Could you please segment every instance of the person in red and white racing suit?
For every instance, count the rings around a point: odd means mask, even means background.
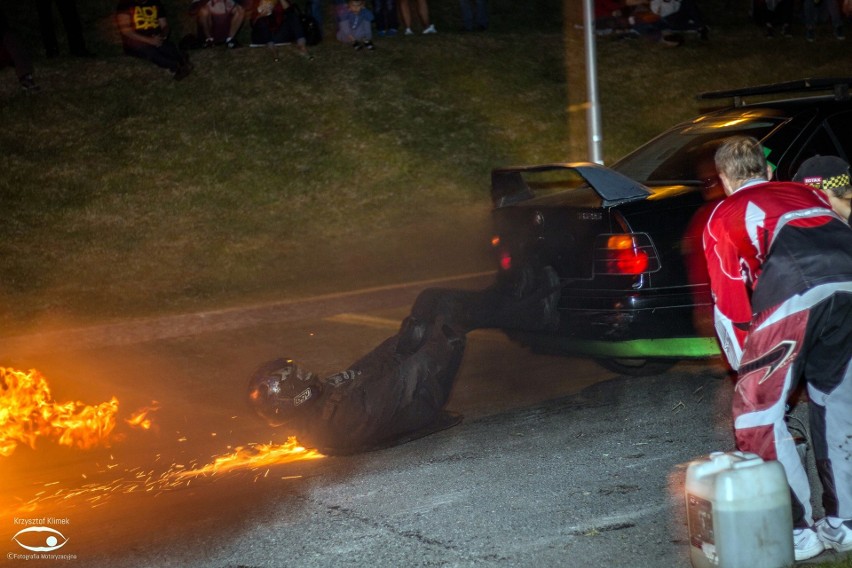
[[[761,144],[751,137],[737,136],[724,140],[715,154],[716,166],[727,196],[714,210],[704,229],[703,241],[714,302],[714,319],[721,346],[738,377],[732,406],[737,449],[754,453],[766,460],[777,460],[784,466],[793,502],[794,550],[797,561],[816,556],[829,546],[841,551],[852,550],[852,229],[832,209],[824,194],[801,183],[767,181],[771,176]],[[784,419],[787,400],[802,378],[807,382],[811,440],[821,482],[826,518],[814,523],[808,478]]]

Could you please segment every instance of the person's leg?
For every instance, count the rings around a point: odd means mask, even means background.
[[[487,29],[489,25],[488,10],[488,5],[487,0],[475,0],[476,8],[476,25],[479,29],[483,30]]]
[[[410,0],[399,0],[399,9],[402,22],[405,29],[405,34],[409,36],[412,32],[411,27],[411,15]]]
[[[823,500],[826,516],[844,519],[852,519],[852,293],[840,292],[815,307],[811,312],[812,322],[808,325],[805,377],[807,381],[810,405],[811,439],[818,472],[823,486]]]
[[[433,26],[430,21],[429,10],[427,0],[417,0],[418,15],[420,19],[422,25],[424,29],[428,29]]]
[[[806,39],[809,41],[813,41],[815,37],[815,28],[818,15],[818,8],[814,2],[814,0],[803,0],[803,10],[806,33]]]
[[[90,55],[85,45],[80,19],[77,7],[76,0],[58,0],[56,4],[66,32],[70,53],[74,55],[81,56]]]
[[[31,76],[33,72],[33,67],[31,59],[27,51],[20,42],[14,32],[8,31],[0,32],[0,43],[5,50],[11,60],[15,70],[16,76],[21,79],[27,76]]]
[[[198,29],[200,33],[200,39],[205,42],[205,47],[211,47],[215,42],[213,36],[213,17],[208,5],[206,5],[200,9],[197,16]]]
[[[472,31],[474,25],[473,16],[473,12],[471,8],[470,0],[459,0],[461,13],[462,23],[464,30],[468,31]]]
[[[52,0],[36,0],[35,4],[37,12],[40,32],[47,57],[55,57],[59,55],[58,43],[55,32],[53,20],[52,7]]]
[[[241,5],[235,4],[229,15],[229,23],[228,34],[226,41],[229,39],[235,39],[244,22],[245,16],[245,10]]]
[[[756,454],[765,460],[778,460],[783,466],[792,492],[794,528],[806,528],[812,526],[814,522],[810,498],[810,485],[792,436],[788,431],[785,420],[786,403],[802,372],[800,355],[809,313],[791,300],[758,315],[752,323],[751,330],[746,340],[733,399],[732,409],[737,449]]]

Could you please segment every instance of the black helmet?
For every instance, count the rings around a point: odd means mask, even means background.
[[[248,400],[250,405],[255,412],[272,426],[284,425],[300,413],[318,397],[320,391],[317,375],[298,366],[293,360],[281,358],[265,363],[254,373],[249,383]]]

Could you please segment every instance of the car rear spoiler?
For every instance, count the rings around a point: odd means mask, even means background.
[[[850,86],[852,86],[852,78],[809,78],[785,82],[734,89],[706,92],[697,95],[700,100],[733,98],[735,108],[745,105],[744,97],[751,96],[779,95],[796,92],[807,92],[832,91],[835,100],[841,101],[850,99]]]
[[[602,198],[604,207],[609,207],[623,203],[645,199],[650,195],[650,191],[643,185],[619,173],[604,166],[587,162],[577,162],[493,169],[491,177],[491,195],[494,206],[498,208],[536,197],[524,178],[524,173],[534,173],[552,170],[573,170]]]

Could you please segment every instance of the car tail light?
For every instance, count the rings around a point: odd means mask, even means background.
[[[660,266],[658,255],[649,236],[644,233],[627,233],[623,234],[604,234],[597,237],[595,253],[595,274],[622,275],[637,275],[647,272],[653,272],[659,270]]]
[[[506,271],[510,270],[512,267],[512,257],[510,252],[506,249],[501,247],[501,239],[499,235],[494,235],[491,240],[491,244],[493,248],[497,249],[498,253],[498,261],[501,270]]]

